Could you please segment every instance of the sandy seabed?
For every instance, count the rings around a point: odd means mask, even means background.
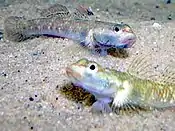
[[[150,55],[149,63],[152,65],[152,73],[159,75],[163,72],[166,66],[175,62],[174,55],[175,57],[175,8],[174,4],[163,6],[155,0],[148,0],[147,2],[134,0],[131,1],[127,0],[112,0],[104,2],[87,0],[86,1],[80,0],[76,3],[90,5],[99,17],[103,20],[128,23],[133,29],[137,36],[137,41],[133,47],[127,51],[130,55],[126,58],[117,58],[109,55],[106,57],[101,57],[93,55],[88,51],[81,47],[76,43],[72,41],[55,38],[44,38],[42,37],[18,43],[0,40],[0,131],[25,131],[29,130],[44,131],[49,131],[53,130],[62,131],[132,131],[171,131],[175,130],[175,114],[173,110],[144,112],[137,114],[122,115],[110,114],[93,114],[90,110],[91,108],[68,99],[63,95],[58,90],[69,81],[65,74],[65,67],[81,58],[87,58],[91,60],[94,60],[105,67],[116,68],[121,65],[126,69],[131,62],[137,57],[144,55]],[[40,10],[48,6],[47,0],[39,1],[29,0],[25,2],[12,0],[12,5],[8,5],[5,7],[0,6],[0,27],[3,28],[3,21],[6,17],[11,15],[24,16],[28,18],[39,17]],[[161,29],[157,29],[153,28],[153,23],[157,22],[161,25]],[[68,2],[63,0],[61,1],[56,1],[70,6],[73,0]]]

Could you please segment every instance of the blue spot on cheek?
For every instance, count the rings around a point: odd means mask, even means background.
[[[122,47],[124,48],[128,48],[128,44],[126,44]]]
[[[115,47],[121,49],[124,48],[128,48],[128,44],[124,44],[122,45],[118,45]]]

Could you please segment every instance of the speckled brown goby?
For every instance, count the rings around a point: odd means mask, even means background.
[[[144,109],[156,109],[175,108],[175,69],[170,70],[173,72],[165,72],[167,73],[171,73],[166,76],[162,77],[164,79],[161,79],[154,81],[151,79],[147,79],[136,76],[133,72],[131,67],[128,71],[124,72],[112,69],[102,67],[101,65],[94,61],[91,61],[87,59],[83,58],[76,62],[66,68],[66,72],[71,81],[77,86],[81,87],[89,92],[94,95],[97,101],[92,105],[93,109],[104,112],[109,112],[113,111],[118,112],[121,108],[130,109],[136,109],[136,107],[140,107]],[[142,62],[137,62],[138,65],[142,65],[144,70],[147,66]],[[109,103],[112,103],[112,107],[109,106]],[[134,66],[139,69],[140,67]]]
[[[94,20],[84,19],[65,18],[59,17],[40,18],[29,20],[27,20],[24,18],[19,17],[15,16],[9,16],[4,22],[4,37],[9,40],[19,42],[34,36],[46,35],[49,36],[59,37],[71,39],[92,50],[92,51],[101,50],[100,54],[104,56],[107,55],[107,49],[112,48],[128,48],[132,46],[135,42],[136,40],[136,36],[129,25],[121,23],[113,23]]]

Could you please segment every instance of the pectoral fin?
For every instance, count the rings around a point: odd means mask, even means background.
[[[109,113],[113,111],[112,110],[109,105],[109,104],[102,101],[96,101],[92,106],[92,111],[95,112]]]

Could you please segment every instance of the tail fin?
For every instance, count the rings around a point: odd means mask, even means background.
[[[15,16],[11,16],[7,18],[6,18],[4,22],[4,35],[3,37],[8,40],[18,42],[22,41],[26,39],[26,36],[24,32],[27,26],[27,23],[25,22],[26,20],[24,18]]]

